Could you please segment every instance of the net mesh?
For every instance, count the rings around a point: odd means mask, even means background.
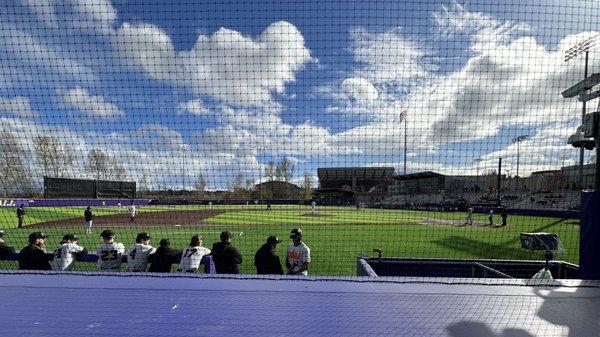
[[[594,48],[600,3],[592,0],[566,4],[477,1],[465,6],[455,2],[423,1],[313,1],[298,3],[262,1],[187,1],[132,3],[105,0],[36,2],[23,0],[0,5],[0,220],[5,243],[19,250],[27,245],[29,233],[40,231],[46,236],[44,248],[54,253],[66,233],[76,234],[79,245],[94,253],[102,231],[111,229],[127,255],[140,232],[149,232],[154,247],[167,238],[174,250],[185,250],[194,235],[202,235],[203,245],[211,250],[223,231],[229,231],[242,258],[240,273],[255,274],[254,255],[271,234],[284,240],[276,250],[286,273],[288,247],[290,230],[300,228],[311,257],[308,274],[347,277],[357,274],[357,255],[373,255],[376,248],[386,257],[462,259],[544,260],[544,253],[521,248],[520,233],[548,232],[558,234],[564,250],[558,259],[577,264],[579,260],[579,225],[580,191],[594,185],[595,152],[573,148],[567,140],[582,122],[582,103],[561,93],[599,68],[600,59]],[[95,262],[76,262],[74,270],[96,270]],[[15,259],[0,261],[2,269],[18,268]],[[90,224],[83,214],[89,205],[93,216]],[[596,111],[596,101],[587,102],[587,112]]]

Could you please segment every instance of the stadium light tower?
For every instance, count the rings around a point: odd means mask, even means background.
[[[178,146],[180,150],[181,148],[182,154],[182,191],[186,189],[185,185],[186,183],[185,178],[186,174],[186,170],[185,165],[186,158],[185,153],[186,155],[186,150],[189,149],[189,145],[187,144],[179,144]]]
[[[404,155],[403,174],[406,175],[407,173],[407,113],[408,109],[404,109],[400,114],[400,115],[404,122]]]
[[[520,156],[520,143],[529,138],[529,135],[521,135],[512,139],[512,142],[517,144],[517,154],[516,173],[516,177],[517,181],[516,188],[518,187],[519,170]]]
[[[585,55],[584,70],[584,82],[588,75],[589,51],[596,45],[597,41],[600,37],[600,34],[596,34],[582,42],[576,44],[567,50],[565,53],[564,61],[567,62],[583,54]],[[584,147],[580,147],[579,175],[579,186],[583,188],[583,176],[584,154]],[[585,98],[582,102],[582,125],[583,125],[586,113],[586,104],[587,100]],[[596,176],[598,176],[598,167],[596,167]],[[598,148],[596,151],[599,152]],[[562,94],[565,96],[565,93]]]
[[[479,176],[479,170],[480,162],[484,160],[483,159],[482,157],[477,157],[473,158],[473,162],[474,160],[476,163],[476,176]]]

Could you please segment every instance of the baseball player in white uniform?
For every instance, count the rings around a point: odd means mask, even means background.
[[[467,215],[466,224],[469,225],[473,225],[473,207],[471,206],[469,206],[467,210]]]
[[[135,223],[135,220],[137,212],[136,206],[133,204],[132,203],[129,207],[130,221],[130,223]]]
[[[73,234],[67,234],[63,236],[61,243],[54,252],[54,257],[52,263],[52,270],[59,271],[70,271],[74,269],[75,260],[78,255],[85,254],[88,252],[84,247],[77,245],[78,238]]]
[[[310,249],[307,245],[302,242],[302,232],[299,228],[294,228],[290,233],[290,238],[292,239],[292,243],[288,245],[287,252],[286,262],[286,266],[288,269],[288,275],[308,275],[308,268],[311,261],[310,254]]]
[[[97,264],[99,270],[104,271],[119,271],[120,266],[122,259],[122,255],[125,251],[124,244],[116,242],[114,240],[115,233],[111,230],[104,230],[100,236],[102,237],[103,243],[97,246],[96,251],[97,256],[98,254],[98,260]]]
[[[194,235],[191,239],[190,245],[183,250],[180,263],[177,271],[196,273],[198,270],[203,257],[211,253],[211,250],[207,248],[202,246],[203,241],[203,237],[200,235]]]
[[[137,235],[136,239],[136,243],[130,249],[127,254],[127,271],[140,272],[145,272],[147,268],[148,258],[149,255],[154,253],[157,249],[150,245],[150,237],[149,233],[143,232]]]

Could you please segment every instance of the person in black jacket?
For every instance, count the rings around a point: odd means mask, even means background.
[[[90,206],[88,206],[84,212],[84,215],[85,223],[84,227],[86,234],[90,234],[92,233],[91,229],[94,215]]]
[[[148,257],[148,261],[150,265],[148,272],[170,272],[172,264],[177,263],[177,258],[182,252],[174,250],[170,247],[170,240],[166,239],[161,239],[159,246],[156,251]]]
[[[223,231],[220,235],[221,242],[214,243],[212,249],[212,255],[215,268],[217,274],[239,274],[239,264],[241,264],[243,260],[242,256],[238,250],[231,243],[232,234],[228,231]]]
[[[280,259],[276,252],[277,243],[278,244],[282,242],[278,237],[274,235],[270,235],[267,239],[266,243],[261,246],[258,250],[255,255],[254,262],[257,270],[257,274],[277,274],[282,275],[283,271]]]
[[[10,258],[15,251],[16,250],[12,247],[5,244],[4,238],[5,232],[2,230],[0,230],[0,260],[2,260]]]
[[[16,212],[18,220],[18,228],[23,228],[24,223],[25,213],[24,205],[22,204],[17,208]]]
[[[51,270],[50,260],[52,256],[46,254],[43,248],[44,243],[47,236],[40,232],[34,232],[29,235],[29,244],[20,251],[18,263],[19,263],[19,270]]]

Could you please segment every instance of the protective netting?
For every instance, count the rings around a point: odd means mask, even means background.
[[[288,251],[290,230],[300,228],[310,253],[309,275],[357,275],[357,255],[376,255],[374,248],[385,257],[458,259],[545,260],[544,250],[523,249],[520,233],[556,233],[563,247],[556,259],[578,264],[580,191],[594,185],[595,152],[575,149],[567,141],[582,122],[582,102],[560,94],[598,69],[600,62],[595,45],[600,9],[599,1],[554,2],[478,1],[465,5],[452,1],[236,1],[232,2],[168,1],[129,2],[104,0],[30,1],[4,2],[0,9],[0,223],[5,243],[19,250],[27,245],[30,233],[43,232],[46,252],[62,258],[80,250],[72,245],[55,252],[65,234],[76,234],[78,244],[95,253],[103,231],[111,230],[124,249],[112,246],[99,253],[101,259],[148,256],[147,246],[129,249],[149,232],[151,245],[158,248],[160,239],[168,239],[176,257],[171,268],[177,271],[180,255],[191,258],[202,250],[190,244],[195,234],[209,250],[225,230],[244,261],[237,256],[240,273],[255,274],[254,255],[271,234],[283,240],[277,249],[283,272],[301,273],[307,253],[305,248]],[[97,265],[91,257],[75,263],[74,270],[95,270]],[[16,254],[0,262],[2,269],[17,269]],[[578,134],[575,145],[589,146],[589,139]],[[597,110],[595,99],[587,103],[587,113]],[[43,235],[31,237],[38,244]]]

